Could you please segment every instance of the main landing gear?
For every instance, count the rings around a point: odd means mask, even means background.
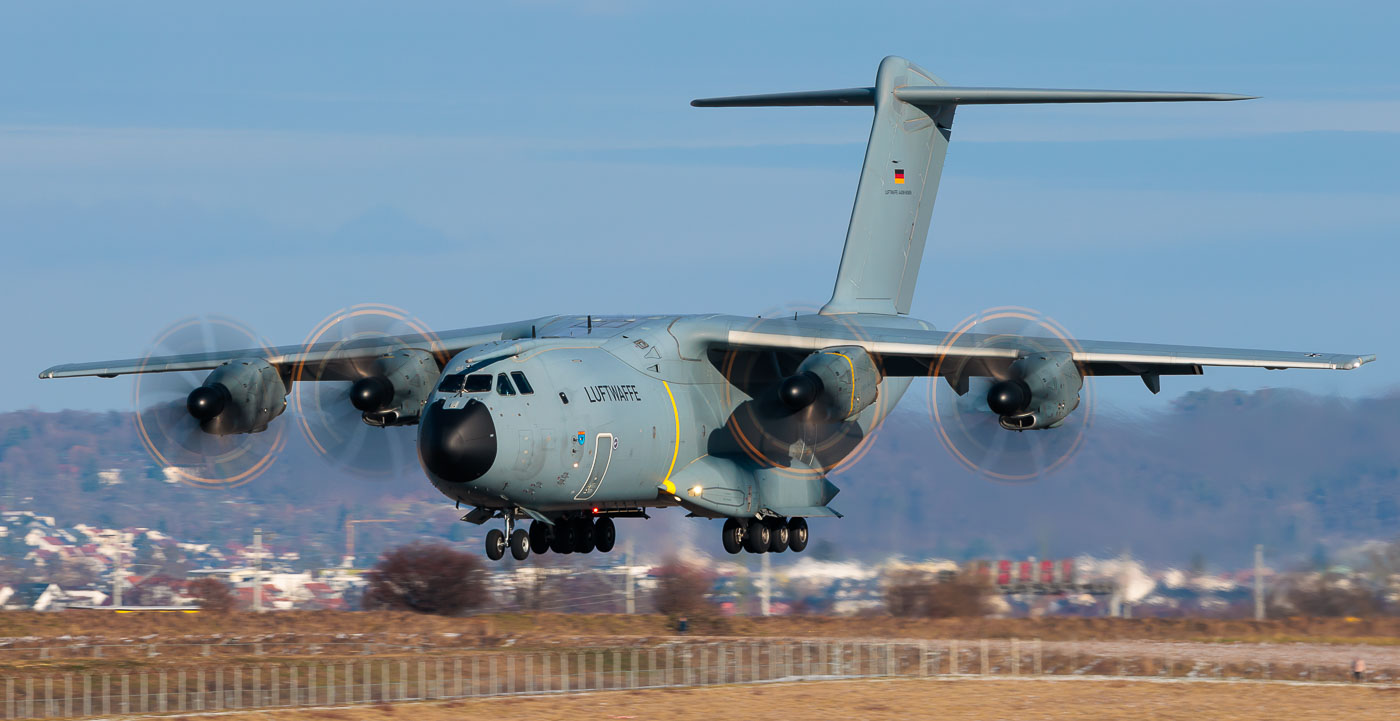
[[[495,529],[488,531],[485,541],[486,556],[494,562],[504,557],[507,547],[516,561],[526,560],[531,553],[540,554],[551,552],[562,554],[599,552],[608,553],[615,547],[616,529],[613,519],[607,516],[560,517],[552,525],[536,520],[531,522],[528,530],[514,528],[514,519],[507,515],[505,530]]]
[[[788,550],[799,553],[806,548],[809,536],[807,522],[802,518],[783,519],[776,516],[763,519],[726,519],[722,531],[723,548],[730,554],[736,554],[743,550],[753,553],[782,552]]]

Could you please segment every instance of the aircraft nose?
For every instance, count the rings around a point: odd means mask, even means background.
[[[488,407],[476,400],[470,400],[462,409],[445,409],[443,400],[438,400],[425,409],[419,420],[418,449],[421,463],[425,470],[436,477],[448,482],[469,483],[483,476],[492,466],[497,454],[497,441],[494,424]]]

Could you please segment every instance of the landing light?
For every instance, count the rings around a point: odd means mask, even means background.
[[[688,495],[692,497],[700,497],[703,492],[703,487],[700,485],[695,485],[688,490]]]

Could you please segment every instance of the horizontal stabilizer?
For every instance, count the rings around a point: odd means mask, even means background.
[[[875,89],[872,87],[830,90],[791,92],[698,99],[690,101],[693,107],[717,107],[820,106],[873,106]]]
[[[1255,96],[1222,93],[1007,88],[932,86],[919,85],[896,88],[893,93],[896,98],[914,105],[977,105],[1012,104],[1142,102],[1233,101],[1251,99]],[[696,107],[786,107],[809,106],[873,106],[875,97],[875,87],[793,92],[696,99],[690,103]]]
[[[895,89],[894,96],[913,105],[941,105],[945,104],[964,105],[1066,103],[1147,102],[1225,101],[1253,99],[1254,96],[1220,93],[1096,90],[960,87],[943,87],[915,86]]]

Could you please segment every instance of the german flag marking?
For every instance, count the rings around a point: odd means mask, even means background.
[[[894,182],[897,184],[905,184],[905,173],[903,169],[895,169],[894,174]]]

